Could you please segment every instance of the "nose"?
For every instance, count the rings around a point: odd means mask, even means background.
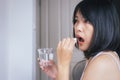
[[[83,27],[80,23],[79,25],[75,25],[74,27],[76,32],[82,32],[83,31]]]

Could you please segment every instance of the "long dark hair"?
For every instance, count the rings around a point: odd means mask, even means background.
[[[83,53],[85,53],[85,57],[88,58],[89,58],[96,55],[98,52],[103,51],[110,51],[108,50],[116,51],[120,57],[120,23],[117,11],[113,3],[108,0],[83,0],[83,1],[79,3],[76,7],[74,11],[73,18],[73,24],[75,24],[75,16],[78,10],[79,11],[80,11],[83,17],[93,25],[94,29],[94,33],[92,41],[90,46],[88,50]],[[75,38],[75,34],[73,30],[73,32]]]

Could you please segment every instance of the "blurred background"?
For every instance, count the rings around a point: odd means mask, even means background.
[[[72,37],[73,33],[72,32],[73,27],[72,22],[72,17],[74,8],[79,1],[82,1],[80,0],[0,0],[0,80],[52,80],[44,74],[45,73],[40,70],[37,60],[38,55],[37,53],[37,49],[46,47],[47,48],[52,48],[56,49],[57,45],[58,42],[62,39],[66,37]],[[78,51],[79,50],[75,49],[71,65],[71,70],[77,62],[84,59],[83,53]],[[120,1],[118,0],[117,5],[119,5]]]

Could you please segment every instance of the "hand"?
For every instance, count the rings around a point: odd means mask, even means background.
[[[38,59],[40,67],[42,70],[43,71],[50,77],[53,79],[55,79],[57,76],[57,67],[53,60],[48,61],[46,62],[45,60],[41,60],[41,61]]]
[[[57,49],[57,54],[58,62],[58,66],[61,65],[64,67],[67,66],[69,66],[72,56],[74,46],[76,41],[72,38],[73,39],[68,38],[67,39],[63,39],[63,40],[59,42]]]

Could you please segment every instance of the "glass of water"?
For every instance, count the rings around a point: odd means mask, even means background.
[[[41,48],[37,49],[39,57],[40,60],[49,61],[49,60],[53,60],[54,55],[53,52],[53,48]]]

